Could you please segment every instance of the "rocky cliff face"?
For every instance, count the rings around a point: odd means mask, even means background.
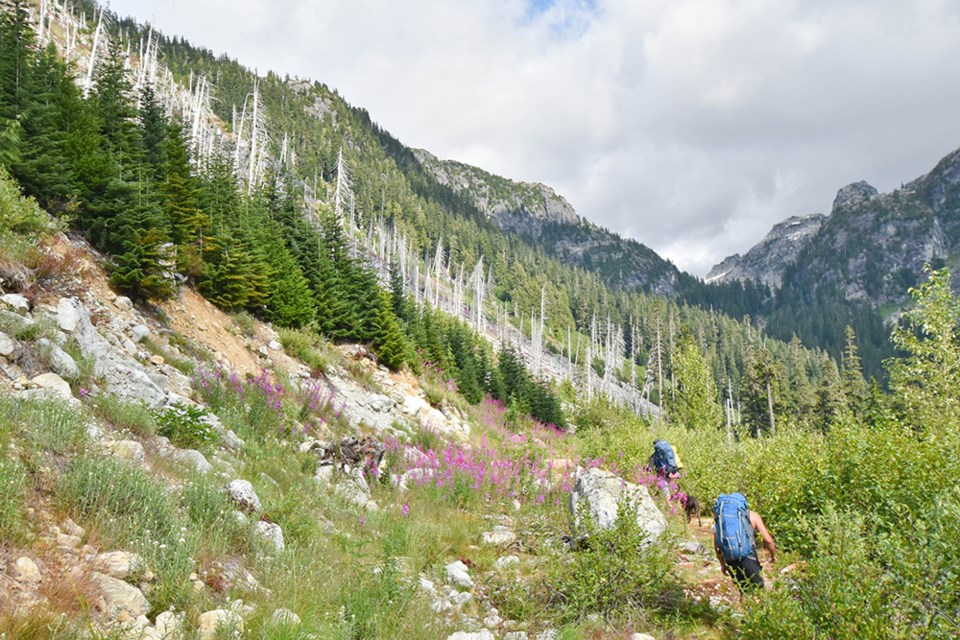
[[[518,182],[494,175],[476,167],[453,161],[439,159],[425,150],[418,149],[413,151],[420,164],[441,184],[451,188],[459,195],[467,196],[487,217],[491,219],[503,230],[538,237],[544,223],[578,224],[581,220],[571,205],[561,196],[548,186],[537,183]]]
[[[804,216],[794,216],[775,225],[763,240],[752,248],[745,255],[734,254],[712,268],[705,279],[706,283],[755,280],[776,289],[781,286],[784,269],[795,261],[802,250],[818,232],[827,217],[821,214],[812,214]]]
[[[954,264],[960,252],[960,149],[945,157],[931,172],[890,193],[880,194],[868,184],[861,182],[844,187],[837,195],[831,215],[785,275],[784,286],[812,293],[824,286],[837,287],[846,300],[863,302],[874,308],[889,306],[892,310],[904,302],[908,289],[920,280],[926,265],[936,268]]]
[[[863,180],[839,189],[829,216],[816,215],[790,218],[774,227],[764,240],[745,254],[731,256],[713,268],[707,278],[708,282],[754,279],[781,289],[785,299],[810,303],[824,287],[832,291],[831,296],[894,312],[906,300],[908,289],[920,281],[926,264],[936,268],[955,264],[960,252],[960,149],[945,157],[927,174],[890,193],[883,194]],[[956,282],[959,270],[952,266]]]

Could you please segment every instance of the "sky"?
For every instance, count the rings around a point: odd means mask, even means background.
[[[953,0],[395,0],[111,0],[110,8],[258,69],[324,82],[409,147],[424,148],[441,158],[465,162],[510,179],[545,183],[565,197],[582,217],[649,246],[682,269],[702,277],[723,257],[750,249],[776,223],[792,215],[828,212],[839,187],[864,179],[885,193],[931,170],[940,158],[960,146],[960,3]]]

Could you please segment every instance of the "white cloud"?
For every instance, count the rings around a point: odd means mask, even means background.
[[[779,0],[539,0],[529,5],[516,0],[392,1],[196,0],[113,0],[114,11],[152,20],[169,35],[177,34],[249,65],[324,81],[406,143],[516,179],[544,181],[568,198],[582,216],[639,240],[699,276],[728,254],[745,251],[777,222],[790,215],[828,211],[837,188],[861,178],[886,191],[929,170],[941,156],[960,145],[960,127],[954,113],[960,94],[953,67],[960,56],[960,7],[951,1]]]

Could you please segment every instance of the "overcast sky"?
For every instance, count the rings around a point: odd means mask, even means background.
[[[648,245],[681,268],[701,276],[728,254],[745,251],[787,216],[828,211],[838,188],[865,179],[884,193],[930,170],[941,157],[960,145],[960,3],[953,0],[279,0],[112,0],[109,7],[253,67],[325,82],[404,143],[517,180],[544,182],[569,200],[581,216]]]

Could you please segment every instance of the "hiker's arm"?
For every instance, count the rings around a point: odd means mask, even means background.
[[[771,535],[766,528],[761,517],[756,512],[750,511],[750,517],[751,523],[762,538],[763,544],[769,554],[770,562],[771,564],[775,563],[776,548],[775,543]]]
[[[716,541],[716,539],[714,536],[714,547],[716,556],[720,564],[722,574],[727,574],[728,572],[727,566],[723,555]]]

